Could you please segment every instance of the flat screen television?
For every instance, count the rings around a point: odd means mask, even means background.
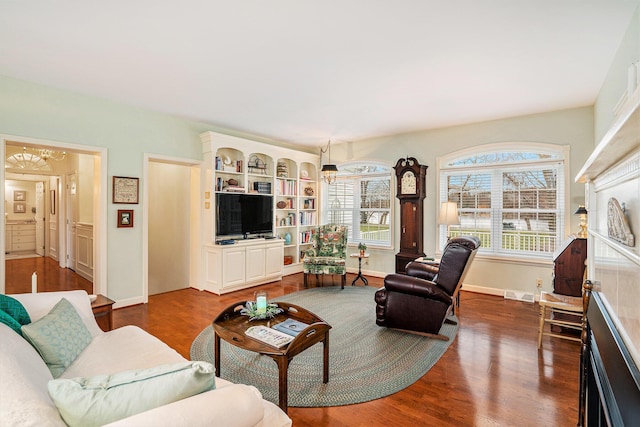
[[[273,196],[238,193],[216,193],[216,238],[234,238],[239,236],[269,234],[273,232]]]

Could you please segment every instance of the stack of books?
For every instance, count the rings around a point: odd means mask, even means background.
[[[287,334],[294,337],[298,335],[300,331],[304,330],[309,325],[299,321],[292,319],[288,319],[284,321],[273,326],[272,328],[276,330]]]

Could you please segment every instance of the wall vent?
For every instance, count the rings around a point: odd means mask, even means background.
[[[534,293],[521,291],[511,290],[505,290],[504,297],[505,299],[509,299],[522,301],[532,303],[535,301]]]

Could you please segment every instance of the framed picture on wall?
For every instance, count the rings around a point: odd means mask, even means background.
[[[134,221],[134,210],[117,210],[117,227],[120,228],[133,227]]]
[[[26,191],[23,191],[18,190],[14,191],[14,201],[26,201]]]
[[[113,204],[138,204],[138,196],[139,178],[113,176]]]
[[[18,202],[14,203],[14,213],[26,213],[26,203],[22,202]]]

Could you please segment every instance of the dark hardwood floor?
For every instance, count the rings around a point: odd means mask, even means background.
[[[462,291],[459,314],[460,330],[450,348],[430,371],[410,387],[388,397],[360,404],[325,408],[289,408],[289,415],[297,426],[441,426],[445,425],[468,426],[574,426],[577,420],[579,352],[579,343],[544,337],[542,351],[537,350],[538,305]],[[221,296],[189,289],[151,296],[148,304],[119,309],[114,312],[114,327],[135,324],[161,339],[188,358],[191,343],[198,333],[207,326],[219,311],[238,300],[252,299],[256,289],[268,290],[270,298],[302,290],[302,274],[295,274],[273,283]],[[39,291],[80,288],[85,289],[86,283],[68,270],[60,271],[55,262],[39,259],[7,261],[7,293],[30,292],[30,277],[35,268],[39,276]],[[381,287],[382,278],[368,277],[370,286]],[[349,275],[347,283],[355,276]]]

